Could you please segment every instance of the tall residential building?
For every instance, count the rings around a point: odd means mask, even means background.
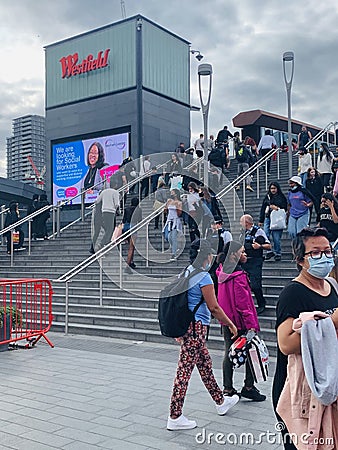
[[[29,158],[30,157],[38,172],[45,171],[46,157],[45,117],[35,115],[27,115],[22,117],[17,118],[12,120],[12,136],[7,139],[7,177],[10,179],[27,183],[35,184],[36,174]]]

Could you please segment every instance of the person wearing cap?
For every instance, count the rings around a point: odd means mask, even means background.
[[[245,214],[240,219],[240,223],[243,229],[244,230],[240,240],[244,242],[244,246],[247,256],[247,262],[243,264],[243,269],[248,273],[252,290],[255,296],[258,305],[257,310],[258,315],[263,314],[266,308],[266,301],[263,294],[262,281],[262,270],[264,261],[263,252],[265,250],[271,250],[271,244],[263,229],[255,224],[252,216]]]
[[[295,238],[298,233],[304,228],[308,226],[309,220],[309,209],[314,203],[314,199],[311,193],[306,189],[302,187],[302,178],[298,176],[294,176],[289,179],[289,184],[290,188],[287,199],[288,201],[288,208],[287,212],[288,224],[288,232],[291,238]]]
[[[229,328],[230,333],[235,337],[237,333],[237,328],[218,304],[215,294],[213,282],[208,271],[213,261],[213,250],[208,241],[204,239],[197,239],[192,243],[190,251],[190,259],[191,263],[184,272],[186,277],[196,269],[196,273],[190,277],[188,283],[188,307],[192,312],[203,297],[204,300],[195,313],[195,323],[191,323],[185,335],[177,339],[181,346],[178,364],[170,402],[170,413],[167,423],[167,429],[171,431],[192,429],[197,426],[196,421],[187,419],[182,413],[184,401],[193,369],[196,365],[205,386],[215,403],[217,415],[225,415],[239,400],[239,395],[225,397],[214,376],[212,368],[212,361],[206,343],[207,330],[211,320],[211,314]]]

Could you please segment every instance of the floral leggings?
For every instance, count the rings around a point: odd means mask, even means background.
[[[183,406],[190,378],[193,370],[196,365],[203,383],[214,401],[219,405],[223,403],[224,399],[222,391],[217,383],[212,370],[212,361],[209,352],[207,348],[205,339],[207,328],[200,321],[195,323],[195,339],[193,336],[193,325],[191,323],[187,332],[182,338],[179,360],[173,387],[170,406],[170,417],[174,419],[178,418],[182,413]]]

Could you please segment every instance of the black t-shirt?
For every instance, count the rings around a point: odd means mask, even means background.
[[[301,283],[293,281],[283,289],[278,300],[276,312],[277,317],[276,328],[285,321],[288,317],[298,318],[301,312],[322,311],[332,314],[334,308],[338,308],[338,296],[334,288],[331,285],[331,291],[329,295],[325,297],[313,291]],[[288,358],[286,355],[282,354],[277,343],[277,359],[276,370],[274,378],[273,395],[274,406],[276,406],[279,397],[284,386],[287,374],[287,364]]]
[[[329,234],[329,240],[330,242],[335,241],[338,237],[338,223],[334,223],[331,211],[329,208],[321,208],[319,212],[319,218],[320,226],[326,228]]]

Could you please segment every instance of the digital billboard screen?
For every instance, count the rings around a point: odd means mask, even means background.
[[[118,169],[124,158],[129,156],[129,133],[121,133],[92,138],[82,139],[59,143],[52,143],[53,175],[53,203],[62,200],[70,199],[80,193],[82,188],[90,189],[86,195],[85,202],[90,203],[95,201],[102,186],[102,182],[105,176],[109,179],[112,174]],[[72,204],[81,204],[81,196],[72,201]]]

